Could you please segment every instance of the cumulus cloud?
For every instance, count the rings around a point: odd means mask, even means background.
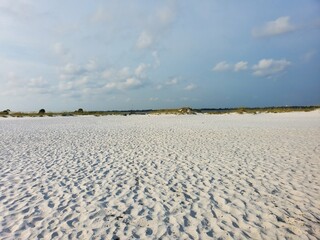
[[[230,65],[225,61],[222,61],[218,63],[212,68],[212,71],[225,71],[230,69]]]
[[[136,45],[137,48],[139,49],[143,49],[147,48],[151,46],[154,40],[152,35],[150,35],[152,34],[146,31],[142,31],[138,38]]]
[[[59,76],[60,80],[57,86],[59,93],[63,96],[72,97],[70,98],[82,96],[90,94],[94,94],[102,88],[105,84],[105,80],[102,76],[104,72],[98,68],[98,64],[95,60],[89,59],[85,64],[70,63],[70,62],[61,67]]]
[[[137,74],[142,74],[144,71],[144,63],[142,63],[137,67],[135,69],[133,73],[130,67],[123,67],[120,69],[113,69],[115,68],[105,69],[105,70],[101,72],[100,76],[104,79],[108,81],[122,81],[125,79],[132,77]]]
[[[194,90],[197,86],[194,84],[192,83],[188,85],[183,89],[189,91]]]
[[[270,76],[281,72],[285,70],[291,63],[291,62],[286,60],[286,59],[277,60],[271,59],[261,59],[257,64],[252,67],[253,71],[253,75],[258,76],[264,77],[265,76]]]
[[[60,79],[69,79],[77,77],[84,75],[90,75],[94,73],[97,70],[98,66],[96,61],[94,60],[89,60],[86,64],[82,65],[77,64],[68,62],[64,67],[63,66],[60,72]]]
[[[261,59],[259,62],[252,67],[253,73],[253,75],[258,76],[268,76],[276,74],[285,70],[291,63],[285,59],[276,60],[272,59]],[[213,67],[212,71],[228,71],[233,69],[236,72],[243,71],[248,69],[248,62],[246,61],[240,61],[234,64],[234,65],[230,64],[225,61],[222,61],[218,63]]]
[[[72,75],[76,75],[82,72],[83,70],[83,68],[79,65],[77,65],[72,63],[68,63],[63,67],[61,72],[62,72],[61,76]]]
[[[267,22],[264,26],[256,28],[252,30],[252,35],[255,37],[265,37],[283,34],[289,32],[296,30],[296,27],[292,24],[290,22],[290,17],[288,16],[284,16],[276,19],[277,20]]]
[[[98,96],[104,93],[104,88],[105,82],[101,80],[98,76],[99,75],[91,74],[88,74],[84,75],[80,75],[72,79],[68,80],[64,80],[60,81],[57,88],[60,95],[64,97],[73,98],[80,98],[88,96]]]
[[[124,67],[118,70],[114,69],[107,69],[101,73],[101,77],[106,80],[105,85],[104,83],[103,89],[108,91],[115,90],[123,90],[136,89],[142,87],[146,85],[147,74],[147,70],[150,66],[149,64],[141,63],[136,68],[132,69],[128,67]]]
[[[246,70],[248,67],[248,62],[244,61],[241,61],[237,63],[234,65],[234,71],[239,72],[237,71]]]
[[[162,82],[154,86],[156,90],[160,90],[169,88],[179,84],[181,79],[181,76],[174,76],[176,77],[172,77],[167,80],[168,81]]]
[[[145,73],[146,69],[150,66],[149,65],[142,63],[135,69],[135,74],[136,76],[141,78],[145,77]]]
[[[51,85],[43,76],[31,77],[32,78],[26,77],[22,77],[13,72],[9,72],[7,75],[7,81],[5,90],[0,94],[1,95],[27,96],[29,94],[49,94],[54,92],[55,88],[55,86]]]
[[[115,82],[110,82],[108,83],[103,87],[107,90],[122,90],[133,89],[141,87],[143,85],[141,80],[133,77],[131,77],[124,80],[125,81]]]
[[[50,94],[55,92],[55,86],[51,85],[50,84],[47,80],[42,77],[44,76],[37,76],[39,77],[31,78],[25,88],[25,91],[28,92],[40,94]]]
[[[31,91],[26,90],[31,87],[29,86],[28,85],[28,79],[24,78],[20,76],[14,72],[10,72],[5,75],[6,80],[5,87],[0,93],[0,96],[25,96],[29,92]]]

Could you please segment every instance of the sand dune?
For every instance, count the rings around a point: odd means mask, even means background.
[[[155,116],[131,116],[30,118],[18,119],[8,118],[0,120],[0,239],[229,239],[320,239],[320,111],[306,113],[294,113],[245,115],[231,114],[227,115]]]

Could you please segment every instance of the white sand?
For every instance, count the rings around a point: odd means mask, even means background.
[[[320,111],[306,113],[298,113],[243,115],[233,114],[228,115],[152,116],[65,117],[47,118],[0,119],[0,239],[134,239],[138,238],[145,239],[248,239],[315,239],[320,237]]]

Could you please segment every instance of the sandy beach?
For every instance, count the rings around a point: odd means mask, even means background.
[[[320,239],[320,110],[306,113],[256,114],[190,115],[96,116],[24,118],[0,118],[0,239]]]

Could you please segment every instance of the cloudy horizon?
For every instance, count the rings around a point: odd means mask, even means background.
[[[35,111],[41,108],[52,111],[74,110],[80,108],[88,110],[110,110],[171,108],[189,106],[194,108],[255,107],[295,105],[320,105],[320,3],[314,0],[298,1],[228,1],[155,1],[150,2],[140,1],[51,1],[19,0],[15,1],[3,0],[0,4],[0,80],[2,88],[0,95],[0,107],[17,111]]]

